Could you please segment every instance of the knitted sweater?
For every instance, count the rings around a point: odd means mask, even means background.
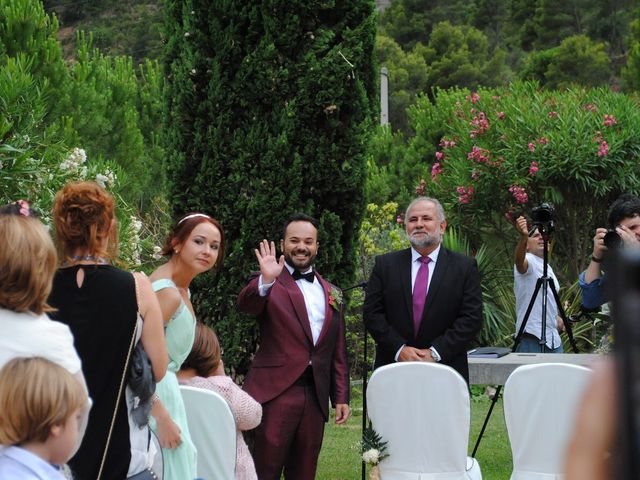
[[[225,399],[234,415],[237,431],[236,474],[236,480],[258,480],[253,460],[242,435],[242,431],[253,429],[260,424],[262,416],[262,406],[233,382],[229,376],[213,376],[206,378],[196,376],[183,383],[193,387],[211,390],[219,394]],[[206,455],[206,451],[201,453]]]

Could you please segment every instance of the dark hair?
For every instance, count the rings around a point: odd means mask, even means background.
[[[609,228],[614,228],[624,219],[640,216],[640,198],[632,194],[621,194],[610,206],[608,213],[608,220]]]
[[[205,222],[209,222],[219,230],[221,238],[218,257],[212,270],[217,270],[222,264],[224,256],[225,246],[225,238],[222,226],[218,220],[205,214],[199,213],[191,213],[183,216],[176,223],[168,236],[164,246],[161,251],[161,255],[170,256],[174,255],[174,247],[178,244],[184,243],[198,224]]]
[[[218,338],[214,331],[199,321],[196,325],[194,340],[191,351],[183,363],[180,369],[186,369],[193,368],[196,372],[198,376],[205,377],[211,376],[218,367],[221,359],[221,350]]]
[[[287,229],[290,223],[301,221],[311,223],[319,232],[319,223],[315,218],[300,212],[295,212],[288,216],[283,224],[281,234],[281,239],[285,239]]]
[[[38,218],[40,216],[38,211],[32,208],[28,202],[24,200],[19,200],[6,205],[0,206],[0,215],[21,215],[27,217],[34,217]]]

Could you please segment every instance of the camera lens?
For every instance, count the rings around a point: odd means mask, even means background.
[[[609,249],[616,249],[622,245],[622,240],[620,236],[615,229],[608,229],[603,239],[605,246]]]

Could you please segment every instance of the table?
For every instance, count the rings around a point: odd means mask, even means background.
[[[556,354],[548,353],[544,354],[540,353],[510,353],[500,358],[468,358],[470,380],[470,384],[504,385],[511,372],[521,365],[525,365],[541,363],[565,363],[589,367],[601,356],[597,354],[576,354],[568,353]]]

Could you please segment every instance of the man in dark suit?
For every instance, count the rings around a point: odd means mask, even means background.
[[[349,385],[342,298],[341,292],[322,278],[313,268],[319,245],[317,239],[318,229],[316,220],[303,214],[293,214],[285,223],[280,247],[283,254],[277,260],[274,242],[263,240],[255,252],[260,266],[260,275],[253,278],[239,295],[238,306],[241,311],[258,317],[261,337],[260,345],[244,384],[244,389],[263,405],[262,424],[256,429],[254,459],[259,480],[279,480],[284,469],[285,479],[298,480],[314,479],[328,411],[329,398],[336,411],[336,424],[343,424],[349,416]]]
[[[455,253],[441,246],[442,235],[446,227],[444,211],[440,203],[432,198],[420,197],[411,202],[405,214],[405,228],[411,244],[411,248],[378,256],[367,286],[364,307],[364,323],[377,343],[375,368],[397,361],[436,361],[453,367],[468,381],[468,368],[466,350],[482,326],[482,297],[479,273],[475,259]]]

